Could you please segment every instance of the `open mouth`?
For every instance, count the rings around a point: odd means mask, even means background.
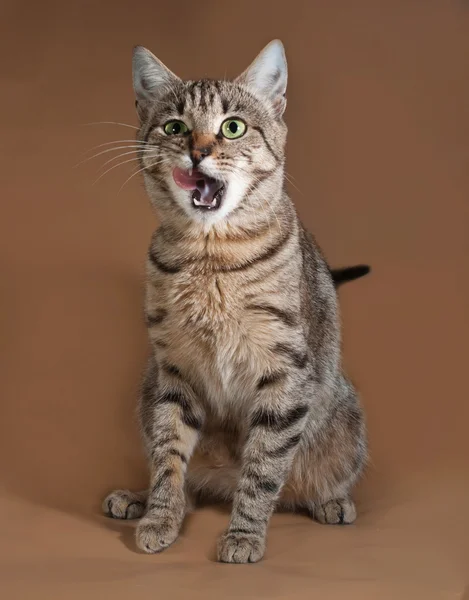
[[[196,169],[184,170],[176,167],[173,172],[173,177],[176,184],[181,188],[185,190],[191,191],[191,197],[194,208],[202,210],[217,210],[221,205],[225,190],[225,184],[222,182],[207,176]]]

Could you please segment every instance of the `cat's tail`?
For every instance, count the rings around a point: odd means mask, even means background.
[[[350,267],[340,268],[331,270],[331,274],[333,279],[334,285],[337,287],[345,283],[362,277],[366,275],[371,271],[371,267],[367,265],[356,265]]]

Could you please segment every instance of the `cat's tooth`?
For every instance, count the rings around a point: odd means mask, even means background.
[[[193,168],[190,168],[188,172],[190,177],[191,177],[193,172]]]

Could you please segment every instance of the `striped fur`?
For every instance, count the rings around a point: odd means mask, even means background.
[[[147,492],[115,491],[104,502],[105,513],[117,518],[139,518],[136,543],[146,552],[160,552],[176,539],[191,498],[205,497],[233,502],[230,524],[218,543],[218,559],[225,562],[254,562],[263,557],[269,519],[276,506],[306,510],[323,523],[350,523],[356,518],[350,493],[365,464],[367,453],[364,421],[356,392],[341,369],[339,317],[335,285],[365,273],[336,271],[334,278],[312,236],[304,230],[284,187],[286,127],[282,119],[286,73],[282,48],[274,41],[238,80],[182,82],[144,49],[137,49],[135,84],[141,126],[137,138],[152,148],[140,153],[146,188],[162,224],[152,237],[148,255],[145,315],[153,351],[145,374],[140,402],[140,419],[151,475]],[[210,151],[203,160],[209,173],[227,183],[227,192],[220,210],[202,215],[193,209],[188,192],[177,187],[172,177],[173,167],[189,168],[191,145],[203,133],[210,142]],[[240,140],[223,140],[217,133],[225,116],[241,116],[249,127]],[[188,136],[164,136],[161,125],[173,118],[181,118],[191,126]],[[280,75],[269,69],[272,64],[280,69]]]

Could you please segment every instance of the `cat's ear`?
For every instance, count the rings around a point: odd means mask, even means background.
[[[279,40],[274,40],[265,47],[251,64],[236,80],[236,81],[245,85],[251,89],[253,93],[271,101],[278,116],[282,115],[286,106],[286,100],[285,96],[286,92],[288,75],[286,58],[283,43]]]
[[[149,106],[156,100],[166,91],[182,81],[173,73],[147,49],[141,46],[136,46],[133,51],[132,71],[133,77],[133,85],[136,97],[136,103],[137,111],[141,120],[143,120]]]

